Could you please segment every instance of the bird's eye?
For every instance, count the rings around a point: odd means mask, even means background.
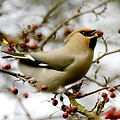
[[[80,33],[83,35],[88,37],[94,35],[96,32],[96,30],[91,30],[93,31],[81,31]]]

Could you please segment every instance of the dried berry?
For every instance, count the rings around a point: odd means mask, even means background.
[[[55,98],[52,102],[52,103],[55,107],[58,103],[58,102]]]
[[[18,94],[18,90],[19,89],[15,88],[11,91],[16,95]]]
[[[28,93],[24,93],[23,96],[24,98],[28,98]]]

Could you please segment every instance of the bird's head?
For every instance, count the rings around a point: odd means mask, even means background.
[[[83,29],[79,29],[74,31],[70,34],[69,34],[65,40],[66,41],[70,40],[71,41],[72,39],[73,42],[77,42],[77,44],[81,43],[82,44],[83,43],[84,45],[84,43],[90,47],[90,48],[94,50],[97,40],[97,38],[102,36],[103,34],[104,33],[100,30],[97,30],[85,28]]]

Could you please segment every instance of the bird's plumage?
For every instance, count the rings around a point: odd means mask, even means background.
[[[98,38],[97,33],[95,30],[89,29],[80,29],[73,32],[67,37],[65,41],[67,41],[66,45],[62,48],[55,50],[47,51],[43,51],[32,53],[29,54],[29,55],[17,53],[12,53],[12,56],[19,59],[19,67],[21,71],[24,75],[29,76],[33,78],[38,81],[33,86],[39,91],[41,91],[41,86],[44,84],[48,86],[46,92],[56,92],[54,93],[61,92],[64,88],[65,86],[75,82],[82,78],[87,72],[89,69],[92,63],[93,58],[94,48],[96,44],[97,36]],[[5,52],[8,54],[10,54],[10,52]]]

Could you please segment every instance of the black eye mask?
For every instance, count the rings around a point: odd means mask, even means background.
[[[94,35],[96,32],[96,30],[91,30],[93,31],[81,31],[80,33],[85,36],[89,37]]]

